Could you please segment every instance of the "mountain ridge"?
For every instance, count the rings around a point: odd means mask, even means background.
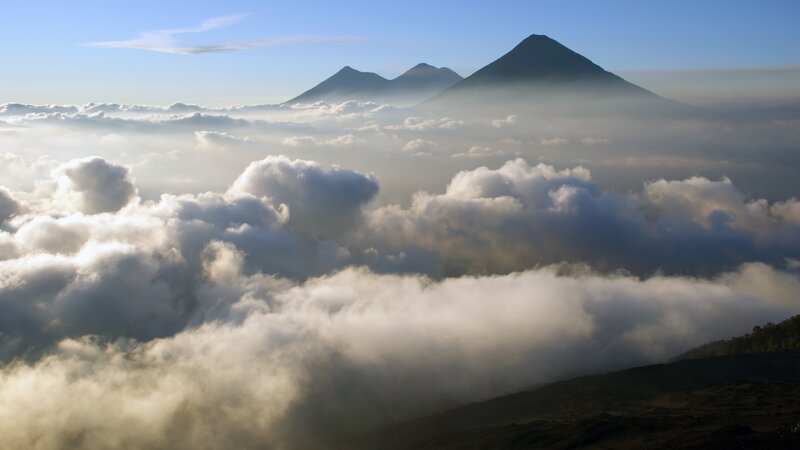
[[[550,118],[607,115],[620,115],[624,117],[643,115],[659,115],[685,117],[707,114],[705,112],[673,100],[662,97],[609,71],[546,35],[531,34],[506,53],[465,78],[446,67],[437,68],[427,63],[419,63],[399,76],[390,80],[372,72],[362,72],[347,65],[330,77],[286,103],[309,103],[320,101],[339,102],[349,100],[386,102],[402,106],[415,106],[421,110],[439,111],[448,114],[455,110],[466,115],[475,114],[489,116],[506,114],[510,108],[519,113],[543,115]]]
[[[330,77],[310,89],[285,103],[308,103],[316,101],[371,100],[378,101],[393,98],[400,98],[404,97],[418,101],[436,93],[463,79],[460,75],[448,68],[444,67],[438,68],[426,63],[419,63],[394,79],[388,79],[373,72],[364,72],[354,69],[350,65],[345,66]]]

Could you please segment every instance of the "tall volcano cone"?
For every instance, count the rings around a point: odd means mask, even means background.
[[[584,112],[603,105],[612,107],[633,105],[647,109],[663,111],[681,107],[679,103],[661,97],[610,72],[547,36],[534,34],[525,39],[503,56],[423,103],[423,107],[445,108],[450,107],[468,107],[472,105],[483,110],[503,109],[503,107],[524,105],[555,111],[575,110]]]

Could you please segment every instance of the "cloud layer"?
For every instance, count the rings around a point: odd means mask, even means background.
[[[164,106],[105,104],[0,106],[0,176],[0,266],[0,448],[312,448],[397,421],[563,377],[661,361],[694,345],[748,331],[753,325],[796,315],[800,290],[800,206],[792,184],[798,123],[781,121],[740,124],[678,121],[613,123],[598,118],[552,123],[512,111],[492,117],[446,116],[366,102],[233,106],[219,109],[181,103]]]
[[[576,269],[570,274],[551,267],[500,277],[451,279],[436,283],[424,278],[376,275],[357,268],[296,285],[260,275],[244,276],[239,272],[242,262],[232,247],[217,247],[202,276],[211,283],[201,294],[208,299],[229,299],[228,311],[215,313],[213,320],[168,337],[140,344],[128,341],[104,342],[86,338],[63,340],[49,355],[31,364],[16,363],[0,371],[0,424],[6,448],[237,448],[313,446],[399,420],[465,402],[493,396],[566,374],[608,369],[658,360],[694,344],[748,329],[752,321],[774,320],[797,307],[798,280],[761,265],[748,265],[715,281],[657,277],[642,281],[624,276],[609,278]],[[769,282],[780,292],[795,295],[791,300],[747,287],[752,277]]]
[[[404,255],[394,268],[453,276],[465,273],[505,273],[544,264],[564,262],[583,262],[602,270],[624,269],[644,276],[655,272],[708,274],[731,269],[744,262],[763,261],[779,266],[789,258],[800,258],[800,225],[795,214],[800,204],[795,198],[769,205],[765,200],[746,200],[728,179],[714,181],[697,177],[679,181],[655,181],[646,184],[640,193],[619,194],[606,191],[592,181],[589,171],[581,167],[559,171],[545,164],[533,166],[518,158],[494,170],[485,167],[458,173],[451,181],[444,194],[417,193],[408,209],[390,206],[369,211],[369,226],[364,228],[363,246],[379,252],[373,254]]]
[[[374,175],[281,156],[270,156],[249,165],[224,193],[209,192],[196,195],[163,195],[157,200],[141,201],[129,170],[97,157],[74,160],[57,167],[33,192],[0,191],[4,228],[0,233],[0,264],[2,268],[0,340],[3,358],[42,354],[61,339],[88,335],[145,340],[172,335],[231,305],[203,298],[201,292],[209,287],[202,274],[209,271],[211,283],[236,274],[270,276],[300,281],[353,266],[365,266],[378,273],[412,273],[436,278],[512,273],[555,264],[582,264],[599,273],[630,273],[643,277],[666,275],[718,276],[752,262],[780,270],[800,258],[800,204],[795,198],[771,204],[763,200],[746,200],[727,179],[712,181],[700,178],[648,183],[640,193],[617,194],[603,190],[583,167],[560,170],[541,164],[533,166],[520,159],[509,161],[497,169],[481,168],[456,174],[443,194],[417,193],[408,208],[372,203],[380,187]]]

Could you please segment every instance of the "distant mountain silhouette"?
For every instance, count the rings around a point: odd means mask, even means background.
[[[464,79],[455,72],[446,67],[438,68],[425,63],[420,63],[407,71],[398,77],[391,81],[393,89],[400,91],[421,91],[428,90],[441,91],[459,82]]]
[[[532,83],[539,83],[555,85],[561,84],[586,83],[628,91],[640,94],[653,94],[648,91],[624,80],[618,76],[605,70],[588,59],[545,35],[531,35],[503,56],[479,70],[451,88],[449,92],[465,89],[503,84]]]
[[[540,104],[562,106],[573,102],[578,110],[587,107],[587,102],[597,105],[597,101],[643,102],[651,106],[670,107],[683,106],[676,102],[663,98],[610,72],[547,36],[534,34],[525,39],[506,54],[459,82],[444,90],[423,104],[423,106],[465,106],[474,105],[481,108],[536,102]]]
[[[420,101],[462,80],[461,76],[447,68],[437,68],[428,64],[420,63],[394,79],[390,80],[372,72],[362,72],[346,66],[335,74],[311,89],[288,101],[287,103],[309,103],[317,101],[342,101],[349,100],[374,101],[397,100],[413,103]]]
[[[304,93],[288,101],[287,103],[309,103],[321,100],[344,99],[368,99],[388,89],[390,81],[374,73],[355,70],[349,66],[345,66],[335,74]]]

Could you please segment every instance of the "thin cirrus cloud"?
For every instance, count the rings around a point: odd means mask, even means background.
[[[108,48],[136,49],[163,53],[187,55],[195,55],[213,53],[241,51],[261,47],[292,44],[333,42],[352,39],[350,38],[323,36],[299,36],[232,42],[227,42],[197,45],[182,45],[177,42],[176,36],[184,34],[201,33],[237,24],[245,18],[245,14],[238,14],[211,18],[191,27],[139,32],[139,37],[123,40],[93,42],[86,45],[91,47]]]

